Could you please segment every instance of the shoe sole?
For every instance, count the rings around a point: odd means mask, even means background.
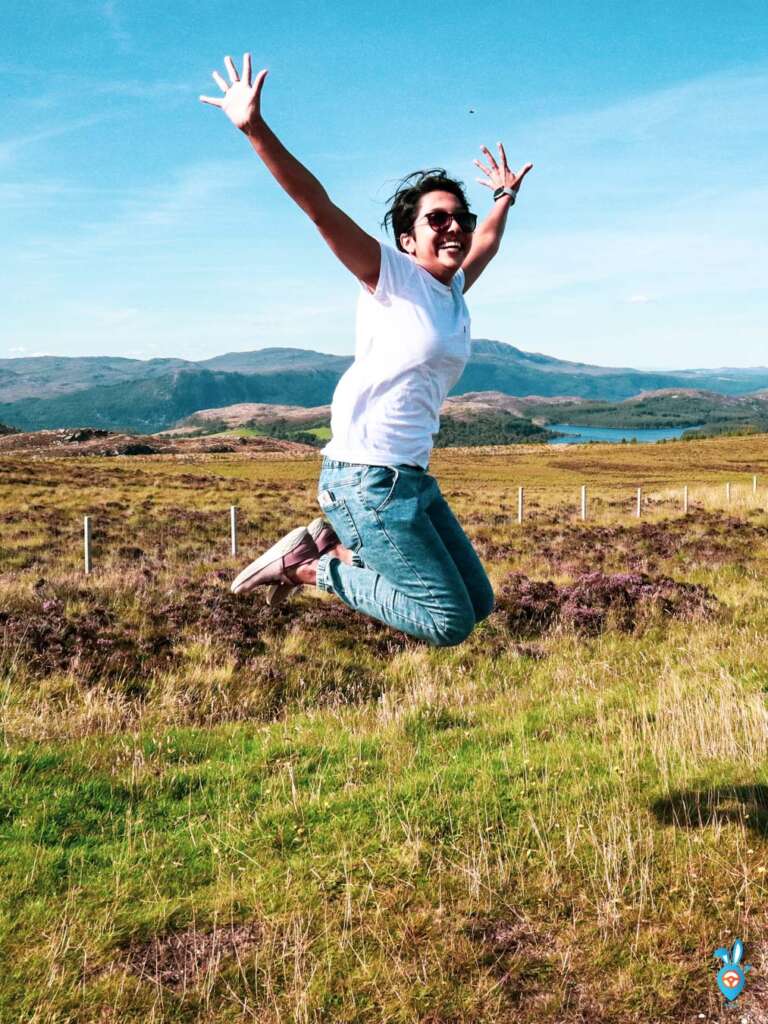
[[[243,592],[243,588],[253,576],[292,550],[307,531],[305,526],[300,526],[291,531],[261,556],[242,570],[232,583],[230,589],[235,594]]]
[[[266,599],[266,604],[271,607],[275,607],[281,604],[292,596],[293,592],[300,589],[300,585],[278,584],[273,584],[268,587]]]

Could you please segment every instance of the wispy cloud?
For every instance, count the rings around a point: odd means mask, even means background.
[[[126,53],[133,49],[132,37],[126,28],[124,15],[118,0],[105,0],[101,8],[101,13],[110,35],[121,52]]]
[[[0,183],[0,209],[38,208],[41,203],[56,205],[79,203],[77,216],[69,216],[66,231],[57,224],[51,230],[43,223],[37,231],[28,231],[15,244],[16,259],[22,262],[43,262],[92,259],[116,252],[122,260],[130,253],[140,253],[148,265],[153,258],[170,251],[183,261],[186,256],[181,238],[216,224],[222,237],[230,235],[229,248],[236,244],[234,236],[242,222],[244,208],[252,218],[259,210],[248,193],[253,181],[254,167],[246,161],[209,160],[188,165],[147,184],[121,187],[108,185],[80,186],[60,181]]]
[[[78,131],[89,128],[105,120],[107,114],[77,119],[64,123],[60,123],[5,139],[0,141],[0,163],[8,163],[24,148]]]
[[[561,142],[591,146],[604,141],[651,143],[660,137],[684,138],[692,135],[705,142],[711,135],[765,134],[764,122],[754,120],[755,110],[768,93],[768,69],[759,65],[750,69],[736,69],[705,75],[599,107],[533,122],[529,133],[554,138]],[[681,127],[685,129],[683,137],[678,133]]]

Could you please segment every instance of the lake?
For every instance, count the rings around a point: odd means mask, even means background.
[[[629,442],[634,440],[640,443],[648,443],[679,438],[685,430],[694,429],[693,427],[658,429],[627,428],[623,429],[579,426],[564,424],[548,424],[547,429],[569,435],[552,439],[549,444],[565,444],[584,443],[590,441],[613,443]]]

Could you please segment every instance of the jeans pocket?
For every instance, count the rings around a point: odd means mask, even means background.
[[[332,491],[324,490],[318,494],[318,502],[325,516],[329,521],[344,547],[353,552],[358,551],[362,546],[362,540],[346,500],[342,498],[336,498]]]
[[[396,467],[371,465],[367,467],[363,473],[360,482],[360,501],[370,511],[377,513],[381,512],[393,501],[400,472]]]

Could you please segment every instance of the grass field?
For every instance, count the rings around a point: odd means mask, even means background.
[[[435,650],[359,616],[332,596],[308,591],[275,611],[227,591],[236,570],[290,528],[314,517],[318,457],[291,460],[229,456],[0,460],[0,687],[4,744],[0,758],[0,1022],[370,1022],[575,1024],[611,1022],[768,1021],[768,767],[768,435],[660,445],[494,448],[436,452],[430,467],[484,560],[497,594],[497,609],[462,646]],[[752,967],[743,996],[728,1007],[716,988],[713,950],[739,936]],[[82,518],[94,517],[94,573],[82,574]],[[228,554],[228,508],[239,507],[241,558]],[[579,519],[579,487],[589,486],[589,520]],[[526,519],[516,523],[519,484],[526,486]],[[644,488],[643,518],[633,515],[636,487]],[[682,516],[682,485],[689,485],[690,514]]]

